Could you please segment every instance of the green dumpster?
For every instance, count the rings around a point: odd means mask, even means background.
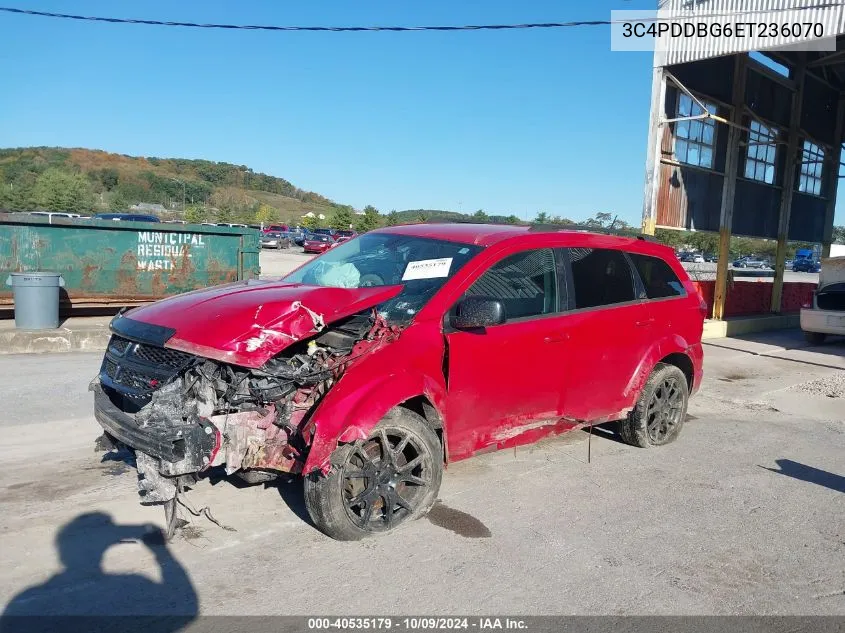
[[[239,280],[258,278],[259,272],[259,235],[257,230],[247,228],[99,220],[46,219],[26,214],[0,214],[0,279],[5,279],[9,273],[48,270],[61,274],[65,284],[60,293],[63,307],[91,307],[143,303],[187,291]],[[0,308],[13,304],[11,291],[4,287],[0,290]]]

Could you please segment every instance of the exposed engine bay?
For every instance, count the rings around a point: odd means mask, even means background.
[[[390,325],[374,310],[360,313],[326,326],[315,320],[317,334],[289,346],[258,369],[239,367],[113,334],[99,375],[90,388],[95,392],[95,415],[106,431],[98,443],[106,451],[126,446],[135,452],[139,475],[139,491],[142,503],[165,503],[173,501],[183,485],[193,483],[202,471],[222,465],[228,475],[236,473],[250,483],[270,479],[279,473],[301,474],[314,433],[310,414],[354,360],[397,338],[401,329]]]

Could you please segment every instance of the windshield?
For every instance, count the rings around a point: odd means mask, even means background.
[[[482,249],[478,246],[397,234],[368,233],[342,243],[285,277],[283,281],[319,286],[353,288],[379,286],[402,285],[402,291],[395,297],[377,308],[388,320],[400,322],[409,321],[441,287],[451,277]]]

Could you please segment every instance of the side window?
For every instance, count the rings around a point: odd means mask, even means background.
[[[630,265],[622,252],[610,249],[569,248],[576,309],[588,308],[615,304],[632,301],[636,299],[634,279]]]
[[[685,295],[684,287],[677,276],[668,264],[660,258],[638,254],[628,253],[633,262],[645,289],[647,298],[655,299]]]
[[[464,296],[497,299],[503,303],[508,320],[544,315],[557,311],[557,285],[554,255],[551,249],[539,249],[518,253],[508,257],[495,264],[468,289]]]

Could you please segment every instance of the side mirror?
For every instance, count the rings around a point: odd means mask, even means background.
[[[494,299],[478,298],[467,298],[458,303],[452,321],[452,326],[460,330],[481,328],[506,323],[506,312],[502,302]]]

